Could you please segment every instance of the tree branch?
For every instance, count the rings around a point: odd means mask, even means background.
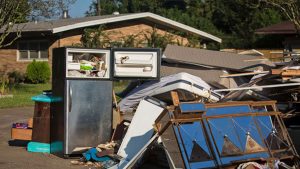
[[[20,20],[22,13],[19,11],[23,10],[21,8],[22,4],[26,1],[22,0],[0,0],[1,9],[0,10],[0,36],[0,48],[6,47],[10,45],[15,41],[21,36],[21,31],[24,27],[25,25],[21,28],[15,25],[20,21]],[[13,34],[12,31],[15,35],[16,36],[9,40],[8,41],[8,37]],[[21,11],[25,13],[27,12]]]
[[[264,3],[270,6],[276,7],[277,8],[281,10],[286,16],[290,21],[292,21],[298,33],[300,33],[300,15],[299,17],[300,11],[300,3],[296,0],[259,0],[259,3]]]

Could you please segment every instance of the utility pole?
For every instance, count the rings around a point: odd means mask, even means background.
[[[101,14],[101,7],[100,0],[97,0],[97,15],[100,16]]]

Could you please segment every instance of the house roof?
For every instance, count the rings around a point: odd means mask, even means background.
[[[185,47],[173,45],[168,45],[165,50],[164,54],[167,59],[170,59],[184,63],[192,64],[196,64],[204,66],[221,68],[235,70],[251,70],[259,66],[274,66],[274,64],[269,61],[255,61],[247,62],[244,60],[252,60],[260,58],[256,56],[244,55],[227,52],[214,51],[210,50],[201,49]]]
[[[22,32],[33,32],[48,31],[53,33],[53,34],[62,32],[75,29],[105,24],[123,21],[126,21],[138,19],[145,19],[161,25],[169,27],[176,30],[191,33],[199,36],[204,39],[215,41],[221,43],[222,40],[219,38],[210,34],[194,28],[172,20],[149,12],[145,12],[143,13],[124,14],[114,15],[92,16],[91,17],[75,18],[62,19],[49,21],[35,22],[31,22],[14,25],[14,31],[17,31],[18,29],[22,29]]]
[[[262,28],[256,30],[255,33],[260,34],[296,34],[297,32],[294,25],[291,21],[285,21],[283,22],[269,26]]]

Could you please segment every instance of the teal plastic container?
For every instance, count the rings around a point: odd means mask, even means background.
[[[40,102],[48,102],[46,103],[57,102],[62,101],[62,98],[60,97],[55,97],[50,94],[39,94],[41,95],[34,96],[31,98],[33,101]]]
[[[50,144],[46,143],[34,142],[29,142],[27,146],[27,151],[29,152],[33,152],[46,153],[50,153]]]

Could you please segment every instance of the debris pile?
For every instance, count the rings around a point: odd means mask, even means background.
[[[97,70],[99,74],[103,68],[106,73],[105,67],[101,66],[101,59],[109,63],[106,57],[102,56],[97,59],[93,57],[86,58],[81,55],[73,55],[68,63],[71,68],[66,75],[72,77],[72,71],[82,74],[77,80],[71,79],[55,80],[63,83],[64,88],[58,85],[53,90],[64,95],[60,97],[65,101],[56,100],[51,106],[56,105],[58,109],[53,109],[51,122],[51,153],[59,153],[65,155],[83,154],[80,159],[71,161],[72,165],[82,165],[100,168],[120,169],[127,168],[173,168],[193,169],[208,168],[243,169],[272,169],[276,168],[295,169],[300,167],[298,154],[300,143],[298,134],[300,130],[299,119],[300,66],[298,56],[292,57],[289,62],[281,63],[272,63],[263,59],[248,55],[243,62],[243,55],[234,56],[220,52],[212,52],[201,50],[207,56],[198,58],[198,49],[170,46],[166,50],[167,57],[162,59],[164,64],[160,71],[180,70],[181,73],[174,73],[157,79],[159,66],[151,68],[154,72],[151,78],[133,82],[123,92],[118,94],[122,99],[118,104],[114,98],[117,110],[112,114],[110,104],[112,100],[111,91],[112,83],[104,80],[86,81],[79,78]],[[147,62],[138,60],[139,54],[128,56],[125,51],[126,56],[119,55],[123,60],[116,59],[120,68],[127,68],[131,74],[132,64],[138,62],[136,70],[140,70],[139,66],[149,66]],[[186,52],[194,56],[191,61],[183,61]],[[196,75],[182,72],[183,69],[189,72],[201,72],[201,78]],[[150,63],[157,54],[149,53]],[[124,64],[130,58],[137,59]],[[16,127],[23,127],[23,124],[16,124]],[[94,78],[104,76],[96,74]],[[91,135],[93,141],[86,138]],[[88,130],[94,126],[96,130]],[[78,139],[78,135],[85,137]],[[57,134],[54,138],[53,131]]]
[[[97,54],[73,54],[76,56],[73,56],[72,60],[68,62],[68,76],[73,77],[79,76],[80,77],[105,77],[105,75],[107,71],[106,60],[105,55]]]
[[[104,165],[108,168],[134,168],[142,166],[147,153],[153,150],[152,147],[158,145],[163,148],[166,159],[165,163],[171,168],[237,168],[241,169],[254,167],[267,169],[277,168],[280,166],[284,168],[297,168],[299,165],[298,155],[281,117],[282,113],[278,112],[276,105],[276,101],[257,101],[217,103],[185,102],[178,102],[178,96],[177,92],[172,92],[173,105],[169,106],[165,106],[162,102],[150,97],[143,99],[140,103],[128,129],[116,154],[117,158],[112,155],[111,147],[116,147],[116,143],[111,143],[93,148],[83,154],[85,161],[93,161],[105,168]],[[82,163],[85,165],[91,164],[89,163]]]
[[[80,165],[93,166],[99,168],[108,168],[116,164],[118,159],[114,156],[114,148],[116,145],[116,143],[112,142],[105,144],[101,144],[94,148],[89,149],[89,150],[84,153],[83,152],[83,157],[78,160],[75,160],[71,161],[71,164],[76,165]]]
[[[255,70],[224,75],[220,75],[220,78],[244,77],[244,83],[236,87],[227,88],[211,83],[207,83],[198,77],[187,73],[180,73],[164,77],[159,81],[142,82],[130,84],[125,93],[121,93],[124,97],[118,105],[122,113],[135,112],[127,131],[116,154],[120,157],[119,162],[110,168],[143,168],[150,154],[154,151],[153,147],[160,148],[164,157],[154,162],[168,164],[165,168],[219,168],[238,169],[261,168],[265,169],[282,168],[290,169],[299,167],[298,144],[294,144],[296,138],[293,130],[298,124],[299,101],[300,69],[298,61],[294,59],[286,63],[276,63],[263,70]],[[252,62],[251,58],[246,62]]]

